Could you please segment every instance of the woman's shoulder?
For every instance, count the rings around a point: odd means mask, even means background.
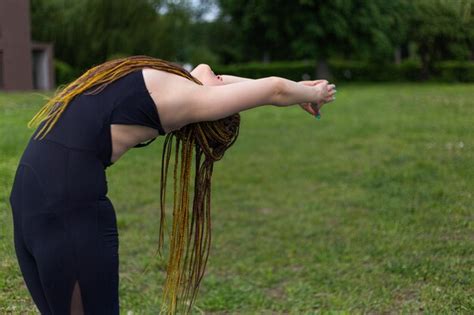
[[[183,76],[176,73],[150,68],[143,68],[142,73],[146,83],[147,87],[155,89],[166,86],[171,85],[180,84],[184,84],[186,85],[191,84],[195,85],[195,83],[187,78],[183,77]]]
[[[177,101],[186,100],[189,91],[190,91],[200,86],[189,79],[178,74],[161,70],[146,68],[142,69],[144,82],[146,87],[156,104],[173,103]]]

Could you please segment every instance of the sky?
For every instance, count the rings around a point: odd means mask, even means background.
[[[219,12],[219,8],[217,5],[213,5],[209,11],[203,16],[204,20],[209,21],[214,21],[217,16]],[[198,7],[200,5],[201,1],[202,0],[191,0],[191,3],[192,1],[194,7]]]
[[[206,21],[212,21],[216,19],[218,15],[219,11],[219,7],[217,5],[213,4],[214,5],[210,6],[210,10],[205,14],[204,13],[203,19]],[[199,7],[201,4],[202,0],[190,0],[191,5],[195,8]],[[159,12],[160,14],[164,14],[167,12],[167,8],[163,6],[163,7],[160,8]]]

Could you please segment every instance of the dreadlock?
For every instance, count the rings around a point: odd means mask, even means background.
[[[211,239],[211,180],[214,162],[220,160],[226,151],[237,139],[240,125],[240,115],[238,113],[215,121],[200,122],[189,124],[167,134],[164,141],[162,157],[160,192],[160,220],[158,250],[161,256],[164,240],[166,186],[170,158],[172,154],[173,140],[175,138],[174,175],[173,218],[165,284],[163,288],[163,295],[161,313],[174,314],[180,310],[188,314],[194,302],[204,273],[209,254]],[[150,68],[164,71],[184,77],[202,86],[200,81],[179,65],[162,59],[145,56],[131,56],[106,62],[90,69],[55,94],[28,123],[29,129],[45,121],[42,129],[36,134],[35,139],[42,135],[41,140],[50,131],[73,98],[81,93],[90,94],[97,94],[112,82],[137,69]],[[193,149],[195,149],[195,171],[193,201],[191,215],[189,211],[189,189]],[[178,175],[178,162],[180,162],[180,169]]]

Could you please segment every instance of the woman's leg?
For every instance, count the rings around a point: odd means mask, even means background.
[[[21,273],[22,273],[26,286],[33,300],[41,314],[52,314],[43,291],[42,285],[37,268],[36,261],[27,248],[23,238],[22,227],[22,215],[24,204],[23,196],[22,192],[24,184],[24,175],[25,165],[19,165],[16,172],[15,177],[10,196],[10,203],[12,211],[13,221],[13,230],[14,246]],[[35,194],[31,197],[34,198]]]
[[[118,287],[119,283],[118,262],[118,236],[114,209],[108,203],[101,201],[79,203],[66,211],[59,214],[55,213],[44,213],[29,221],[35,225],[26,222],[25,227],[29,232],[27,239],[37,263],[39,276],[43,284],[44,293],[54,314],[89,314],[93,315],[112,314],[119,314],[119,300]]]
[[[75,225],[71,231],[71,235],[74,241],[78,268],[78,277],[83,306],[86,314],[119,314],[119,242],[115,211],[111,202],[107,199],[102,199],[96,202],[95,213],[93,216],[89,216],[86,211],[81,211],[81,206],[71,213],[69,226]]]
[[[20,266],[26,283],[35,303],[42,314],[119,314],[118,275],[118,236],[116,224],[115,211],[109,199],[86,201],[71,201],[60,203],[51,208],[44,208],[45,201],[33,171],[27,167],[22,170],[22,179],[12,193],[11,199],[15,222],[15,246]]]

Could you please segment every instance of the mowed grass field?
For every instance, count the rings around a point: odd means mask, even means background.
[[[239,139],[215,165],[212,190],[212,246],[207,268],[196,303],[195,314],[310,314],[327,311],[341,311],[351,313],[474,313],[474,85],[450,84],[407,84],[338,85],[337,100],[322,108],[322,119],[318,121],[297,106],[283,107],[265,106],[242,112]],[[131,150],[107,170],[109,193],[117,214],[120,245],[120,301],[122,314],[158,314],[166,262],[155,254],[158,240],[161,157],[163,137],[147,147]],[[43,103],[42,97],[34,94],[0,94],[0,313],[35,313],[35,309],[22,278],[14,252],[12,218],[8,198],[19,158],[33,130],[25,125]],[[169,209],[166,220],[172,221]]]

